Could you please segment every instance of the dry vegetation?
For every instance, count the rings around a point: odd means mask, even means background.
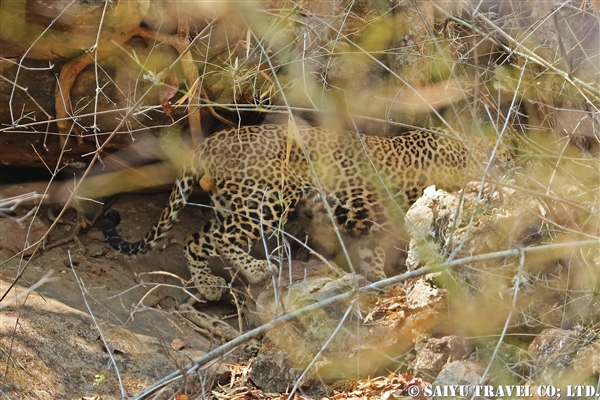
[[[407,396],[407,387],[434,382],[450,384],[589,385],[600,390],[600,30],[599,1],[477,0],[169,1],[100,1],[1,2],[0,160],[3,164],[0,206],[1,297],[0,302],[0,393],[3,398],[77,398],[94,394],[106,398],[149,398],[160,388],[163,398],[272,398],[328,396],[337,399]],[[94,223],[114,194],[169,185],[189,148],[222,127],[264,123],[291,121],[390,136],[418,127],[440,127],[471,142],[487,145],[489,152],[508,147],[513,159],[456,195],[430,192],[410,211],[406,224],[411,243],[406,262],[390,278],[359,291],[314,290],[265,319],[243,320],[241,296],[235,295],[234,326],[249,332],[230,336],[214,321],[197,330],[212,338],[187,353],[164,341],[173,336],[197,340],[174,320],[152,320],[150,329],[128,327],[145,312],[167,315],[169,296],[188,296],[179,280],[165,277],[158,286],[137,286],[126,267],[139,267],[108,249]],[[131,234],[137,237],[159,214],[163,199],[146,195],[128,200],[131,214],[147,225]],[[260,354],[283,362],[276,368],[290,379],[279,389],[258,384],[264,376],[251,375],[253,366],[275,374],[261,363]],[[34,296],[57,298],[70,291],[78,308],[44,320],[45,314],[60,308]],[[147,268],[173,272],[172,265],[184,262],[168,249]],[[229,352],[267,334],[257,359]],[[110,347],[111,339],[128,337],[127,328],[135,332],[137,343],[125,349]],[[80,358],[81,383],[62,361]],[[189,207],[191,218],[200,218],[202,207]],[[92,298],[85,285],[107,292]],[[213,380],[224,370],[232,371],[223,380]],[[84,265],[89,269],[83,279],[76,277]],[[100,340],[107,352],[93,348]],[[172,332],[160,324],[178,325]],[[77,342],[65,336],[77,331]],[[60,352],[55,341],[69,346]],[[231,367],[214,367],[225,360]]]

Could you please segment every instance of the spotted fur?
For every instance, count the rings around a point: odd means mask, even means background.
[[[315,127],[291,127],[280,125],[262,125],[221,131],[205,140],[195,151],[178,176],[168,202],[158,221],[139,242],[127,243],[115,230],[121,218],[115,210],[108,211],[102,221],[103,232],[112,247],[126,254],[140,254],[154,246],[166,234],[178,217],[195,183],[202,179],[202,186],[210,191],[215,210],[215,218],[207,221],[200,231],[188,237],[185,242],[185,255],[193,280],[201,294],[208,300],[219,300],[226,284],[225,280],[212,274],[208,266],[210,256],[220,256],[242,273],[251,284],[271,276],[269,261],[252,258],[246,250],[248,243],[272,232],[293,209],[302,204],[317,208],[323,207],[323,199],[331,207],[336,223],[349,236],[362,239],[358,253],[360,270],[371,282],[385,278],[384,269],[385,253],[377,234],[398,224],[394,217],[397,210],[405,209],[420,196],[424,188],[433,184],[447,190],[456,190],[464,184],[469,163],[467,145],[441,131],[415,131],[391,138],[362,135],[354,132],[337,132]]]

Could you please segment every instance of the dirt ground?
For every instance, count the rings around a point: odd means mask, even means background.
[[[3,398],[58,399],[84,398],[96,396],[106,399],[129,397],[219,345],[223,339],[206,337],[199,333],[183,318],[173,311],[175,306],[188,298],[179,279],[162,274],[143,275],[151,272],[164,271],[187,280],[189,275],[182,252],[182,240],[201,226],[202,212],[199,207],[187,207],[180,222],[175,226],[161,249],[136,257],[121,255],[109,246],[97,225],[78,234],[79,243],[72,241],[41,252],[32,259],[21,278],[1,303],[10,305],[0,311],[0,345],[3,361],[0,374],[0,392]],[[112,207],[120,211],[123,219],[118,231],[128,240],[138,240],[159,216],[168,194],[130,195],[120,197]],[[239,322],[236,307],[226,302],[202,305],[202,311],[224,319],[234,325]],[[212,379],[225,369],[216,365],[199,373],[200,379],[189,380],[197,383],[185,386],[187,394],[210,390]],[[4,294],[26,262],[14,258],[2,265],[0,272],[0,290]],[[69,236],[73,226],[60,224],[51,234],[47,244]],[[3,260],[10,258],[16,249],[7,247],[5,239],[0,249]],[[50,278],[34,291],[25,296],[27,289],[51,272]],[[5,225],[3,234],[16,242],[24,231],[8,232]],[[38,229],[51,225],[44,207],[40,212],[42,224]],[[242,349],[226,358],[231,362],[247,357]],[[70,209],[63,219],[74,223],[76,212]],[[102,343],[101,334],[113,352],[108,353]],[[117,364],[118,374],[112,363],[111,354]],[[80,279],[83,289],[78,285],[75,275]],[[166,395],[173,395],[173,387]],[[27,229],[28,219],[23,226]]]

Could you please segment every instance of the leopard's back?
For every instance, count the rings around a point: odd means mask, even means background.
[[[323,188],[328,195],[345,190],[357,196],[365,192],[379,196],[388,193],[405,207],[415,201],[426,186],[434,185],[447,190],[459,189],[464,183],[464,173],[468,163],[469,150],[466,144],[443,131],[413,131],[391,138],[365,135],[349,131],[337,131],[316,127],[299,126],[291,128],[281,125],[261,125],[223,131],[211,137],[196,151],[194,158],[203,164],[209,174],[225,189],[223,181],[233,181],[232,189],[237,190],[236,185],[280,189],[290,185],[290,191]]]

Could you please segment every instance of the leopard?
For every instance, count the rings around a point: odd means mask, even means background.
[[[158,220],[138,242],[127,242],[115,230],[121,219],[118,211],[108,210],[101,220],[101,228],[109,244],[121,253],[137,255],[154,248],[178,219],[195,185],[209,192],[214,212],[199,230],[184,240],[185,259],[198,293],[208,301],[219,301],[227,287],[225,278],[212,274],[209,263],[211,257],[219,257],[252,284],[265,280],[274,274],[274,266],[270,260],[257,259],[249,254],[248,245],[276,231],[296,208],[305,207],[328,211],[340,232],[358,242],[357,270],[371,283],[387,278],[384,270],[386,249],[379,237],[400,225],[397,215],[414,203],[428,186],[435,185],[440,189],[455,191],[461,188],[469,177],[481,173],[489,159],[483,150],[472,151],[473,146],[441,129],[419,129],[391,137],[368,135],[361,133],[288,123],[279,125],[269,124],[227,129],[215,133],[201,142],[181,169],[170,194],[167,204]]]

